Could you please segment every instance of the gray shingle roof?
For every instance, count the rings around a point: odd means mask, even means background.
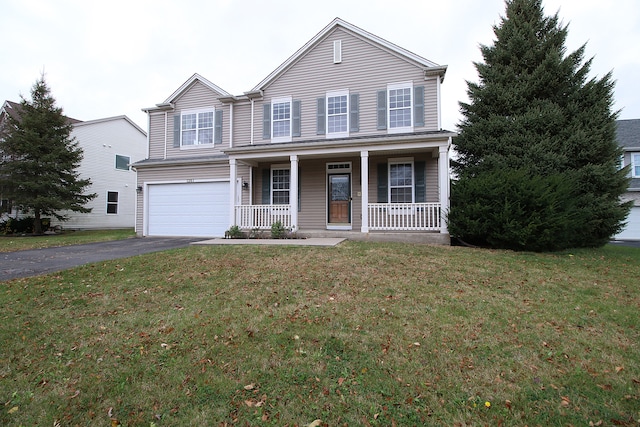
[[[620,146],[626,149],[640,149],[640,119],[632,119],[628,120],[616,120],[617,129],[616,132],[617,140]]]

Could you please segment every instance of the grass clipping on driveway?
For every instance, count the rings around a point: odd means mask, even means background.
[[[99,425],[148,426],[209,425],[294,426],[381,425],[504,426],[635,425],[640,417],[640,356],[638,328],[640,249],[614,247],[549,255],[418,245],[349,242],[334,248],[226,246],[202,246],[95,264],[52,275],[0,283],[0,403],[0,425]]]

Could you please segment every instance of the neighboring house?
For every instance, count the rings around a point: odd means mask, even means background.
[[[222,236],[234,224],[245,230],[269,230],[276,221],[302,235],[339,235],[365,238],[392,237],[440,243],[450,242],[445,219],[449,206],[449,150],[454,132],[441,130],[440,91],[446,68],[384,40],[337,18],[250,91],[235,97],[196,73],[163,102],[145,110],[149,118],[149,158],[134,165],[142,192],[138,195],[137,234],[147,236]]]
[[[633,200],[634,204],[630,211],[625,229],[619,234],[614,237],[618,240],[640,240],[640,119],[633,119],[631,120],[619,120],[616,122],[617,126],[617,138],[618,142],[624,151],[622,166],[630,165],[630,175],[631,179],[628,191],[623,197],[624,201]]]
[[[118,116],[109,118],[87,121],[68,119],[73,126],[71,137],[75,138],[83,152],[83,159],[78,169],[81,178],[89,178],[93,184],[86,189],[84,193],[96,193],[97,197],[90,201],[85,206],[92,209],[91,213],[81,213],[69,211],[58,212],[67,216],[69,220],[60,222],[52,218],[52,225],[58,225],[66,229],[85,229],[130,228],[135,226],[136,184],[136,173],[131,169],[130,164],[145,158],[147,151],[147,143],[146,132],[125,116]],[[19,115],[20,104],[6,100],[2,108],[2,114]],[[16,216],[20,214],[10,200],[2,200],[3,215]]]

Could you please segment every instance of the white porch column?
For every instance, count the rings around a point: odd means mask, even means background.
[[[237,179],[237,160],[233,158],[229,158],[230,170],[230,215],[229,219],[230,223],[230,227],[236,224],[235,205],[237,196],[236,192],[237,187],[236,183]]]
[[[368,187],[369,165],[369,151],[361,151],[361,215],[362,219],[361,232],[365,233],[369,233],[368,201]]]
[[[440,145],[439,150],[438,166],[439,172],[439,200],[441,207],[441,233],[448,233],[446,221],[450,205],[449,204],[450,174],[449,173],[449,144],[445,145]]]
[[[290,158],[291,165],[290,176],[290,201],[291,223],[292,231],[297,231],[298,227],[298,184],[299,186],[298,177],[298,155],[291,155]]]

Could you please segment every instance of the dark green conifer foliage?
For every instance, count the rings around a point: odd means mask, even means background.
[[[21,96],[21,106],[18,117],[6,116],[7,120],[3,127],[3,134],[0,138],[0,183],[6,196],[10,197],[21,210],[34,215],[34,234],[42,233],[41,217],[52,215],[61,220],[66,219],[59,211],[69,210],[86,213],[91,211],[84,205],[97,195],[82,193],[91,183],[89,179],[80,179],[77,169],[83,157],[83,152],[76,141],[71,137],[72,125],[64,115],[61,108],[57,107],[43,76],[32,87],[30,102]]]
[[[630,206],[619,202],[619,197],[628,187],[627,169],[618,170],[617,166],[621,151],[615,140],[615,122],[618,112],[612,112],[614,84],[610,73],[599,79],[588,79],[592,59],[583,61],[585,45],[567,55],[565,45],[568,29],[559,22],[558,15],[545,16],[541,0],[506,0],[506,15],[494,29],[495,37],[493,46],[480,46],[484,61],[475,64],[479,77],[479,83],[467,82],[470,103],[460,103],[463,119],[459,125],[460,133],[454,142],[459,157],[452,165],[457,178],[452,183],[450,212],[448,218],[451,235],[469,243],[490,247],[541,251],[602,245],[622,228]]]

